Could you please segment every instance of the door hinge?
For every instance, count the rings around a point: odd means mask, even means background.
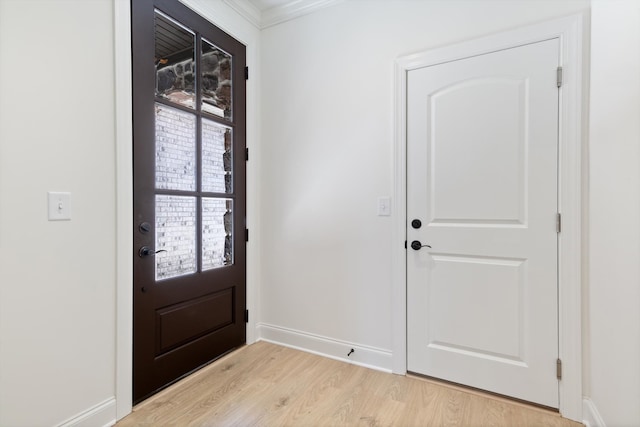
[[[249,148],[245,148],[245,160],[248,161],[249,159]]]
[[[556,232],[559,233],[561,232],[562,228],[562,220],[561,213],[557,213],[556,222]]]
[[[248,242],[249,240],[249,230],[247,229],[245,229],[245,241]]]
[[[247,310],[249,309],[245,310],[244,317],[245,323],[248,323],[249,321],[249,310]]]
[[[563,69],[562,67],[558,67],[557,70],[557,86],[559,89],[562,85],[563,81]]]
[[[562,363],[561,359],[558,358],[556,362],[556,375],[558,380],[561,380],[562,378]]]
[[[244,74],[245,80],[248,80],[249,78],[249,67],[247,66],[245,66],[244,70]]]

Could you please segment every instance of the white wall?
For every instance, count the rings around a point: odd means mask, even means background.
[[[592,9],[590,133],[590,241],[588,307],[590,366],[586,366],[590,380],[590,397],[607,426],[640,426],[640,81],[640,2],[634,1],[594,1]]]
[[[399,56],[589,9],[589,1],[417,1],[351,0],[307,16],[263,30],[262,44],[262,113],[263,126],[262,191],[263,243],[262,330],[264,335],[291,344],[305,343],[308,348],[344,358],[343,348],[353,343],[391,353],[391,295],[393,286],[404,286],[391,283],[391,245],[404,242],[391,242],[391,218],[376,216],[376,197],[392,194],[393,132],[393,63]],[[324,337],[337,345],[325,347],[316,336]],[[389,356],[378,367],[391,368]],[[350,358],[358,360],[358,351]]]
[[[100,422],[114,418],[115,315],[115,212],[113,4],[111,0],[73,1],[0,0],[0,426],[52,426],[103,403]],[[47,192],[52,190],[72,192],[72,220],[67,222],[47,222]]]

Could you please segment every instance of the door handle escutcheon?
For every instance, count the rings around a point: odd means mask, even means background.
[[[423,247],[431,248],[431,246],[429,245],[424,245],[419,241],[417,240],[415,240],[411,242],[411,248],[415,250],[419,250]]]
[[[165,250],[161,250],[155,251],[147,246],[142,246],[139,251],[138,253],[141,258],[152,256],[158,253],[163,252],[168,252]]]

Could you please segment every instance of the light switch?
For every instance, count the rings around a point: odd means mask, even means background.
[[[71,193],[67,192],[48,192],[48,217],[49,221],[71,220]]]
[[[390,216],[391,214],[391,201],[390,197],[379,197],[378,200],[378,216]]]

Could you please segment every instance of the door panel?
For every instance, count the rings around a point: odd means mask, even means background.
[[[134,401],[137,402],[245,342],[246,249],[244,228],[246,212],[244,156],[234,155],[245,151],[245,47],[176,0],[136,0],[132,5],[133,34],[134,184]]]
[[[419,219],[425,224],[419,229],[407,228],[408,241],[417,240],[432,248],[408,249],[408,366],[411,371],[558,408],[558,384],[554,370],[558,352],[557,295],[557,170],[558,90],[555,79],[559,55],[557,39],[537,43],[415,70],[408,73],[408,185],[407,204],[408,220]]]
[[[442,223],[523,223],[525,193],[523,188],[524,180],[526,141],[525,128],[527,97],[527,80],[511,78],[472,79],[438,90],[431,95],[428,107],[428,126],[431,131],[430,181],[432,198],[429,222]],[[495,168],[493,163],[478,161],[489,150],[500,155],[500,168]],[[456,165],[455,169],[445,165]]]
[[[231,288],[216,293],[158,309],[156,313],[156,323],[158,327],[157,353],[160,354],[187,342],[194,338],[216,330],[233,323],[233,292]]]
[[[433,266],[429,280],[427,297],[431,304],[429,308],[427,321],[430,327],[431,346],[457,353],[466,352],[480,358],[501,358],[522,362],[522,333],[523,283],[525,268],[525,260],[462,256],[444,256],[432,255]],[[493,302],[493,295],[500,295],[502,302],[498,305]],[[493,309],[489,317],[485,314],[489,307]],[[465,296],[461,301],[459,296]]]

